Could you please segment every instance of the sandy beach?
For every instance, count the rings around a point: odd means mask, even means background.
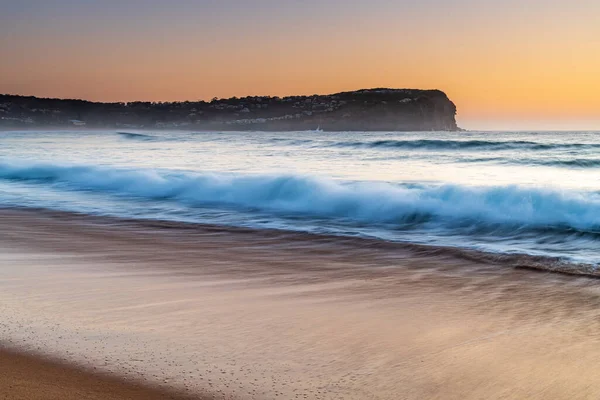
[[[596,368],[600,359],[600,287],[597,279],[515,268],[530,261],[485,257],[469,253],[359,239],[169,223],[132,221],[39,211],[2,210],[0,216],[0,344],[11,352],[0,352],[0,391],[5,399],[35,399],[51,385],[58,398],[161,398],[164,394],[138,385],[152,386],[198,398],[243,399],[587,399],[600,397]],[[48,384],[49,377],[68,376],[68,384]],[[77,394],[86,389],[89,397]]]
[[[52,362],[43,358],[11,351],[0,350],[0,386],[1,390],[0,399],[10,399],[29,400],[33,399],[46,400],[94,400],[117,399],[146,400],[184,400],[190,398],[184,396],[168,392],[164,390],[152,389],[142,386],[135,382],[129,382],[90,371],[86,371],[63,363]]]

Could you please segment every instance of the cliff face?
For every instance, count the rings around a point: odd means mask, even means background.
[[[214,99],[210,102],[184,102],[162,103],[139,102],[123,103],[97,103],[79,100],[44,99],[32,97],[0,95],[0,128],[85,126],[91,128],[166,128],[224,130],[308,130],[319,128],[332,131],[411,131],[434,130],[458,130],[455,118],[456,107],[444,93],[438,90],[394,89],[369,89],[328,95],[276,97],[253,97],[222,99]]]
[[[456,107],[443,92],[436,90],[386,89],[371,89],[341,93],[332,96],[339,98],[344,105],[333,112],[323,115],[321,124],[324,129],[337,130],[353,130],[410,131],[433,130],[458,130],[455,118],[456,112]]]

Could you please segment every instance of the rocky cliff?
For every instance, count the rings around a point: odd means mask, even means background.
[[[260,96],[192,102],[165,102],[98,103],[79,100],[46,99],[22,96],[0,95],[0,128],[10,128],[84,126],[90,128],[140,128],[151,129],[170,128],[208,130],[312,130],[318,128],[331,131],[379,131],[458,130],[455,118],[457,106],[440,90],[392,89],[368,89],[327,95],[275,97]]]

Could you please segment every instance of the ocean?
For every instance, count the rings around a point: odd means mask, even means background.
[[[600,260],[600,132],[250,132],[40,131],[0,132],[0,207],[40,208],[96,215],[310,232],[320,234],[366,237],[384,240],[470,249],[492,253],[544,256],[568,262],[597,265]]]

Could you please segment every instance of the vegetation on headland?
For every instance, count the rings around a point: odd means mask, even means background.
[[[324,130],[337,131],[378,131],[459,130],[455,121],[456,107],[443,91],[435,90],[401,89],[366,89],[329,95],[295,96],[281,97],[257,96],[240,98],[216,99],[211,101],[159,102],[130,102],[104,103],[81,100],[40,98],[28,96],[0,95],[0,128],[15,128],[51,127],[61,128],[72,126],[91,128],[187,129],[204,130],[310,130],[319,127]]]

